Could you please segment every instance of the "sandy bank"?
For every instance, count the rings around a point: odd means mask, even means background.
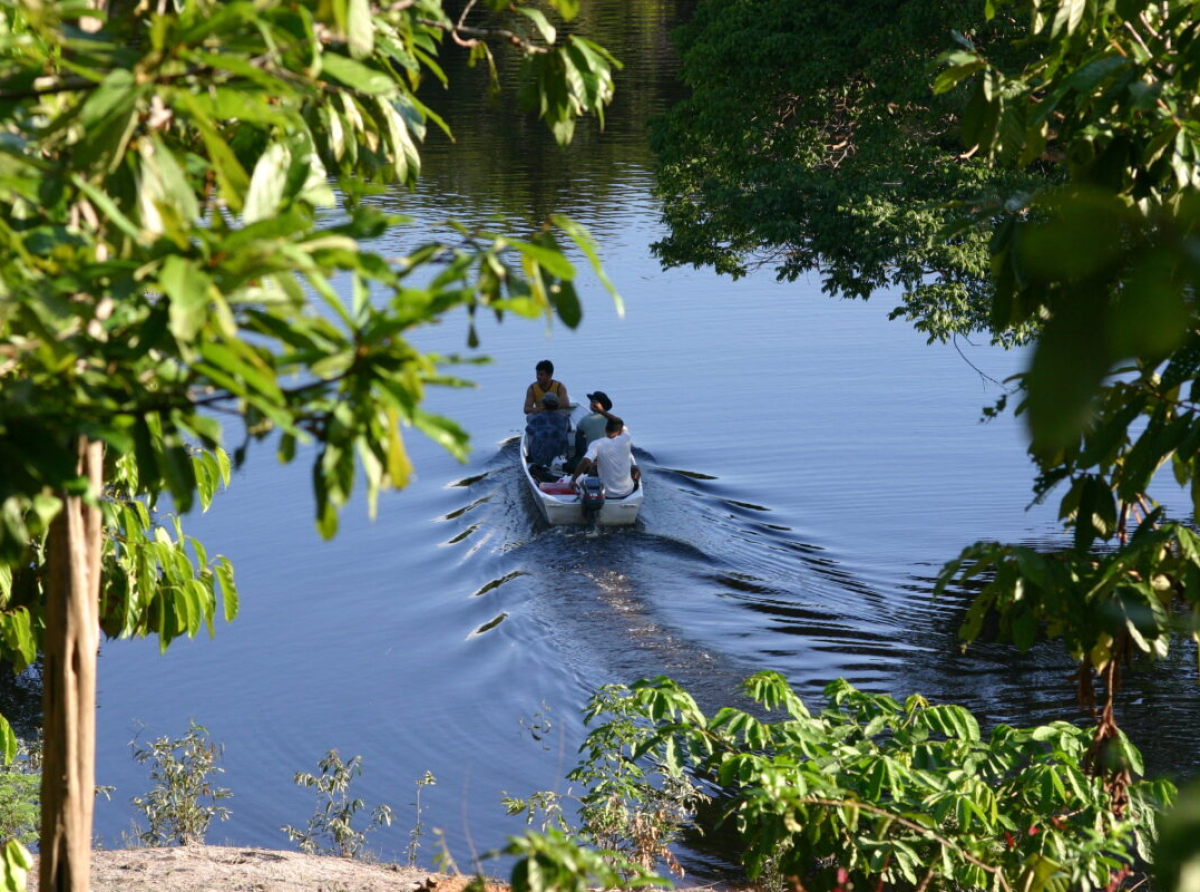
[[[415,868],[299,853],[238,847],[200,845],[183,847],[93,851],[92,864],[92,892],[461,892],[470,877],[450,877]],[[29,890],[37,890],[36,872],[30,876]]]

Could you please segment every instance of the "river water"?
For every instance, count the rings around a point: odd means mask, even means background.
[[[958,653],[954,635],[962,598],[930,599],[932,580],[942,563],[979,538],[1052,544],[1062,535],[1049,507],[1027,509],[1032,478],[1019,424],[1010,417],[981,425],[980,415],[1024,357],[978,344],[927,345],[922,335],[885,317],[898,299],[880,294],[867,303],[831,300],[814,279],[780,284],[766,271],[733,283],[703,270],[661,270],[648,246],[661,235],[644,127],[677,93],[666,33],[687,4],[585,3],[585,26],[627,62],[606,133],[584,126],[573,149],[561,152],[529,122],[486,104],[480,79],[460,70],[458,91],[435,98],[456,130],[457,144],[431,138],[421,188],[380,198],[416,222],[384,240],[383,250],[398,252],[448,216],[474,221],[501,214],[517,228],[558,209],[588,225],[627,307],[622,319],[596,279],[583,276],[584,322],[577,331],[512,318],[481,326],[482,350],[493,362],[460,370],[479,386],[431,393],[428,406],[463,423],[473,436],[471,458],[462,465],[413,432],[406,438],[419,475],[404,493],[385,495],[373,523],[362,499],[346,510],[338,539],[326,544],[315,533],[305,455],[286,468],[260,449],[206,516],[188,518],[188,530],[235,562],[243,614],[210,640],[180,641],[161,657],[154,642],[108,642],[100,660],[98,782],[117,788],[98,808],[97,831],[104,845],[118,845],[136,815],[128,800],[149,788],[145,768],[132,763],[128,741],[182,734],[193,717],[222,744],[233,819],[211,829],[208,841],[286,848],[282,824],[304,825],[315,800],[291,781],[331,748],[365,757],[355,788],[368,805],[391,803],[398,821],[372,844],[384,858],[401,859],[412,827],[414,781],[430,770],[438,780],[422,793],[424,823],[440,830],[461,867],[523,826],[504,814],[499,798],[548,788],[562,792],[581,734],[578,710],[597,685],[665,674],[682,681],[709,710],[732,700],[744,676],[765,667],[783,671],[811,703],[834,677],[901,697],[915,691],[965,704],[987,721],[1081,720],[1067,682],[1070,667],[1054,646],[1023,656],[998,646]],[[574,396],[604,389],[632,431],[646,479],[646,503],[638,526],[593,534],[542,525],[515,465],[523,394],[542,358],[551,358]],[[1123,696],[1127,727],[1157,770],[1192,773],[1196,769],[1194,654],[1181,649],[1167,668],[1139,674]],[[450,318],[416,337],[422,348],[467,357],[465,318]],[[684,854],[701,874],[713,867],[703,853]],[[435,845],[430,833],[420,853],[428,866]]]

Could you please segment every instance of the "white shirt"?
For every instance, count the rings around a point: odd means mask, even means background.
[[[584,457],[598,464],[600,478],[608,494],[617,497],[627,495],[634,490],[634,482],[631,475],[632,460],[632,440],[627,427],[615,437],[602,437],[592,442]]]

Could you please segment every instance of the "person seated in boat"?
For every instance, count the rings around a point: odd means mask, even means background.
[[[633,492],[640,477],[640,471],[633,461],[631,436],[620,417],[610,416],[606,422],[605,435],[591,444],[574,472],[572,479],[573,484],[581,476],[595,470],[604,486],[607,496],[611,498],[621,498]]]
[[[528,415],[543,412],[543,396],[551,393],[556,396],[559,407],[566,408],[570,406],[569,397],[565,385],[553,378],[554,366],[550,360],[541,360],[535,367],[536,381],[528,387],[525,399],[524,413]]]
[[[577,424],[577,430],[584,438],[584,452],[595,441],[604,437],[608,420],[614,417],[611,413],[613,405],[612,400],[601,390],[587,395],[591,412]]]
[[[574,453],[566,467],[568,471],[573,471],[585,454],[589,446],[595,441],[604,437],[608,419],[612,418],[611,410],[613,406],[612,400],[601,390],[586,395],[592,412],[579,421],[576,427]]]
[[[541,411],[530,415],[526,429],[527,460],[532,463],[546,467],[550,466],[556,457],[566,455],[568,444],[569,419],[559,412],[559,398],[553,393],[546,393],[541,399]]]

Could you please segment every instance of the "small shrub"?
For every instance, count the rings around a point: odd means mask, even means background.
[[[560,830],[551,827],[544,833],[529,833],[522,837],[512,837],[503,853],[518,858],[511,875],[512,892],[588,892],[595,889],[633,889],[651,886],[671,886],[663,878],[647,873],[615,852],[594,851],[584,848]]]
[[[26,846],[33,843],[38,839],[40,824],[40,785],[41,777],[40,740],[36,739],[30,742],[19,741],[17,756],[13,761],[0,767],[0,846],[14,840]]]
[[[422,819],[421,791],[423,787],[436,785],[436,778],[431,772],[426,771],[423,777],[415,781],[416,795],[414,803],[415,813],[415,822],[410,834],[410,839],[407,851],[407,865],[415,868],[417,861],[417,853],[420,847],[420,841],[424,833],[425,826]]]
[[[639,705],[625,695],[626,688],[607,685],[596,694],[589,708],[589,717],[602,714],[610,719],[592,732],[583,745],[585,758],[567,777],[583,787],[582,795],[538,791],[526,800],[507,798],[503,800],[509,814],[524,814],[530,825],[540,813],[542,832],[562,831],[601,851],[618,873],[628,876],[649,876],[661,862],[671,872],[682,877],[683,871],[671,849],[685,827],[692,825],[696,809],[710,798],[684,773],[660,759],[639,760],[625,755],[642,751],[656,735],[656,729],[641,716]],[[573,829],[564,810],[564,800],[576,801],[580,826]]]
[[[149,846],[184,845],[203,842],[212,819],[227,820],[230,814],[229,809],[216,803],[233,796],[229,790],[213,786],[211,778],[225,771],[216,765],[224,748],[209,741],[207,729],[191,720],[187,735],[177,739],[162,737],[145,746],[139,746],[136,740],[132,741],[133,757],[139,764],[151,763],[150,779],[154,785],[149,794],[132,798],[131,803],[147,817],[149,828],[138,833],[138,840]]]
[[[350,797],[348,790],[353,778],[362,774],[362,757],[357,755],[344,763],[336,749],[332,749],[319,761],[320,776],[298,772],[293,779],[297,785],[314,789],[318,795],[314,813],[303,830],[287,825],[281,828],[292,842],[297,842],[301,851],[312,854],[331,854],[346,857],[362,857],[367,834],[379,826],[390,826],[393,816],[391,808],[386,804],[375,807],[365,828],[361,831],[352,826],[356,815],[366,807],[362,799]]]

